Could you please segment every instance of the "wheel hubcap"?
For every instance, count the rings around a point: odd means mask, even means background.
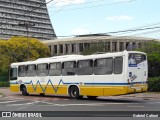
[[[75,97],[76,95],[77,94],[75,90],[72,91],[72,96]]]

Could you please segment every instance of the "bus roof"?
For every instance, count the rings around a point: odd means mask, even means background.
[[[11,66],[25,65],[32,64],[48,63],[55,62],[70,61],[84,60],[87,59],[95,59],[108,57],[121,56],[122,56],[129,53],[140,53],[145,54],[147,53],[136,51],[124,51],[122,52],[106,53],[100,54],[84,55],[67,55],[57,56],[46,58],[40,58],[34,61],[30,61],[22,62],[12,63]]]

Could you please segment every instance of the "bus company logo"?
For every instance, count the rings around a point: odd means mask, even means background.
[[[134,75],[129,79],[132,81],[134,81],[137,77],[138,76]]]
[[[18,84],[21,84],[22,82],[22,80],[17,81]]]
[[[2,112],[2,117],[12,117],[11,114],[11,112]]]

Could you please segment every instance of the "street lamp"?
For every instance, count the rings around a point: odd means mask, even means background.
[[[27,55],[28,55],[27,59],[29,60],[30,58],[29,54],[30,50],[29,45],[29,41],[28,36],[29,38],[28,34],[29,36],[29,27],[32,27],[36,25],[34,23],[26,22],[22,22],[24,23],[21,22],[19,23],[18,24],[18,25],[26,28],[27,32],[27,42],[28,48]]]

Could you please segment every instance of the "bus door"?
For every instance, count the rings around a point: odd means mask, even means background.
[[[125,79],[125,72],[124,67],[125,69],[124,65],[125,67],[125,62],[123,56],[119,56],[114,58],[114,62],[113,66],[114,70],[113,74],[114,78],[114,94],[123,94],[124,92],[124,87],[126,84],[124,77]]]
[[[112,92],[111,92],[113,89],[114,84],[113,75],[113,58],[99,58],[101,59],[96,59],[94,63],[94,82],[93,80],[94,87],[96,91],[97,95],[98,94],[97,96],[108,95],[112,95]]]
[[[147,70],[148,69],[147,64],[146,56],[145,54],[137,53],[129,53],[128,62],[128,72],[129,82],[131,82],[132,86],[136,86],[143,83],[146,83],[147,79],[147,73],[148,75]]]
[[[49,76],[48,80],[50,81],[49,84],[50,85],[50,89],[48,89],[48,93],[57,94],[63,94],[62,90],[63,92],[64,89],[62,88],[64,88],[62,84],[63,84],[63,81],[61,75],[61,66],[62,68],[61,62],[56,62],[54,63],[50,63],[49,66]],[[65,91],[64,91],[65,93],[67,92]]]

